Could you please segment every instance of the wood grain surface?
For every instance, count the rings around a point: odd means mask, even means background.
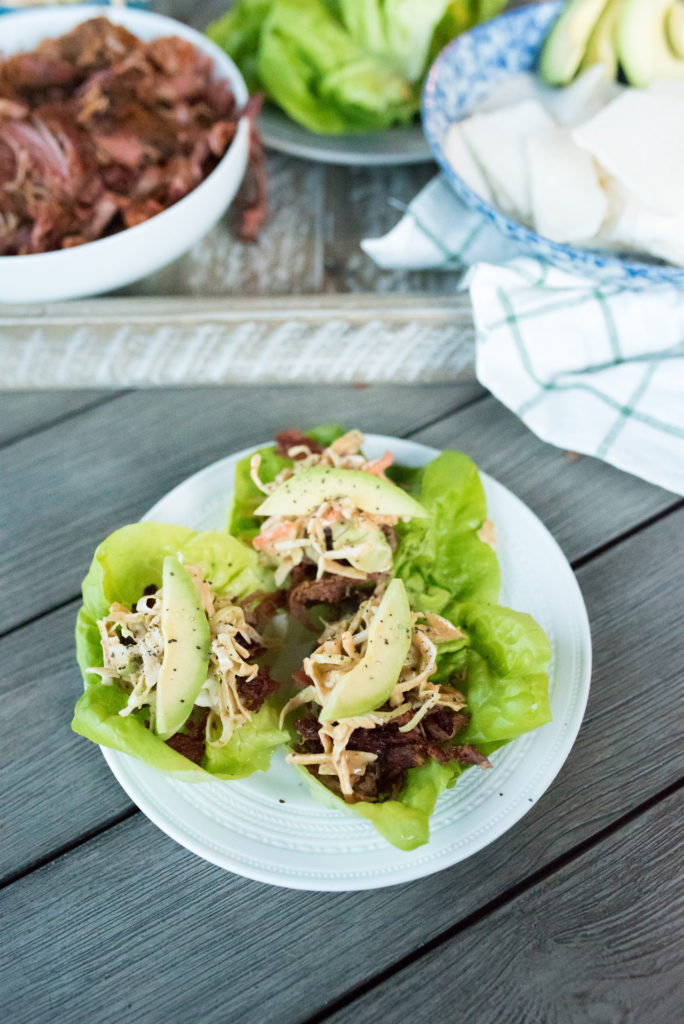
[[[487,1020],[488,1024],[525,1024],[532,1021],[553,1024],[581,1021],[590,1024],[670,1024],[681,1016],[682,977],[681,972],[681,845],[676,835],[684,807],[681,790],[626,822],[601,844],[600,856],[592,845],[487,917],[461,929],[456,936],[420,954],[399,972],[393,972],[378,988],[327,1019],[332,1024],[375,1024],[379,1020],[392,1020],[401,1006],[401,1019],[419,1023],[452,1019],[456,995],[459,1019]],[[456,986],[445,985],[445,975],[452,971],[458,978]]]
[[[545,445],[477,384],[470,371],[451,383],[420,385],[222,386],[123,391],[113,377],[104,388],[0,392],[0,695],[2,952],[0,974],[3,1014],[14,1024],[351,1024],[674,1024],[684,1003],[684,925],[681,894],[682,732],[681,707],[684,533],[684,502],[608,465]],[[96,747],[69,730],[81,683],[72,642],[80,585],[95,547],[112,529],[137,519],[170,488],[218,458],[271,437],[282,427],[336,421],[441,447],[458,447],[525,501],[550,529],[573,565],[588,608],[595,667],[585,720],[569,757],[551,786],[515,826],[476,855],[444,871],[388,889],[340,893],[294,891],[252,882],[204,862],[168,838],[128,800]],[[324,168],[274,153],[268,163],[276,197],[262,247],[235,244],[228,222],[175,265],[115,298],[98,300],[99,316],[113,323],[117,303],[137,303],[142,341],[145,315],[162,316],[186,302],[186,315],[239,317],[242,302],[268,318],[310,291],[309,314],[338,301],[350,318],[364,310],[368,292],[399,318],[418,291],[434,317],[452,303],[455,275],[381,273],[358,250],[358,238],[389,229],[403,204],[433,173],[430,165],[395,170]],[[93,319],[92,306],[15,311],[22,331],[51,316],[56,344]],[[228,0],[163,0],[156,4],[203,27]]]
[[[12,519],[10,544],[3,543],[3,671],[0,683],[6,709],[0,726],[4,765],[2,872],[6,956],[0,971],[5,1010],[20,1024],[54,1015],[68,1022],[127,1020],[311,1024],[349,1012],[363,1019],[450,1021],[449,1008],[461,1000],[460,975],[485,977],[486,985],[469,984],[464,1006],[477,1021],[631,1021],[643,1014],[642,971],[652,971],[663,992],[663,1013],[673,1013],[676,954],[654,966],[654,935],[663,934],[669,949],[680,925],[670,887],[675,868],[671,794],[682,774],[681,717],[675,712],[680,671],[682,511],[671,496],[590,459],[573,461],[536,439],[472,383],[458,394],[451,389],[223,389],[112,394],[104,405],[55,406],[53,423],[34,395],[8,426],[4,468],[13,466],[13,488],[2,492]],[[229,451],[262,440],[284,424],[308,424],[323,418],[360,422],[366,430],[391,431],[439,446],[461,446],[522,497],[548,522],[575,562],[592,625],[595,667],[587,715],[569,759],[548,791],[516,826],[474,858],[408,885],[373,891],[335,894],[296,892],[258,884],[221,871],[180,848],[133,807],[94,746],[69,731],[70,714],[80,687],[72,639],[78,585],[94,546],[108,530],[139,514],[181,477]],[[434,984],[435,965],[456,956],[464,968]],[[122,443],[102,460],[102,439],[119,430]],[[634,888],[646,864],[663,883]],[[512,993],[495,1016],[492,992]],[[610,954],[597,960],[597,948],[611,936]],[[102,462],[114,470],[116,485],[107,482]],[[614,854],[624,846],[630,853],[624,862]]]

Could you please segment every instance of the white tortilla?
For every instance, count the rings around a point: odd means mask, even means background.
[[[549,104],[557,90],[547,86],[542,82],[538,75],[532,72],[521,72],[507,77],[501,82],[494,86],[484,99],[473,108],[471,115],[495,111],[516,105],[527,100],[538,100],[545,108]]]
[[[534,226],[539,234],[560,243],[587,243],[599,232],[607,210],[607,198],[601,186],[596,166],[591,156],[574,143],[567,130],[556,128],[530,136],[527,140],[526,148]]]
[[[649,254],[677,265],[684,265],[684,213],[674,216],[655,213],[647,208],[638,198],[615,179],[607,179],[606,192],[609,204],[609,210],[601,237],[603,242],[616,250]]]
[[[665,215],[684,215],[684,94],[673,87],[673,82],[665,86],[652,87],[646,90],[629,89],[587,122],[573,130],[573,140],[592,155],[610,174],[614,176],[652,212]]]
[[[444,151],[449,163],[471,189],[489,203],[493,201],[492,194],[488,184],[464,139],[460,124],[456,122],[450,126],[444,144]]]
[[[598,64],[586,69],[567,87],[550,91],[546,99],[541,97],[548,111],[560,125],[574,127],[591,118],[622,93],[625,87],[608,77],[604,65]]]
[[[520,221],[529,222],[531,217],[531,205],[525,146],[525,139],[532,134],[552,128],[555,123],[537,100],[526,100],[501,110],[475,115],[461,122],[463,136],[489,184],[498,208]]]

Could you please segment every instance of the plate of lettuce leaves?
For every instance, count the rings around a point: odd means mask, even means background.
[[[140,522],[123,527],[99,544],[86,578],[76,629],[77,658],[86,683],[71,725],[76,732],[99,744],[114,775],[134,802],[164,832],[201,857],[237,874],[281,886],[313,890],[358,890],[405,882],[448,867],[486,847],[522,817],[548,787],[568,755],[582,721],[591,676],[591,643],[586,610],[574,575],[556,542],[529,508],[459,451],[439,451],[410,441],[326,425],[307,432],[283,431],[272,444],[236,453],[199,471],[160,500]]]
[[[262,139],[269,148],[316,161],[352,165],[380,165],[425,162],[434,159],[419,124],[420,98],[423,80],[434,58],[456,35],[499,14],[507,0],[238,0],[206,28],[207,35],[231,56],[240,69],[251,92],[261,92],[267,100],[258,122]]]

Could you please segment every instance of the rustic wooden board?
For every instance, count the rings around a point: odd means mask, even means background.
[[[371,1024],[393,1019],[401,1006],[401,1019],[419,1022],[450,1020],[457,1004],[459,1019],[501,1024],[524,1024],[528,1022],[600,1024],[619,1021],[670,1024],[681,1017],[684,922],[681,894],[681,843],[677,838],[684,804],[681,790],[651,807],[595,847],[574,858],[537,885],[409,964],[362,998],[349,1003],[342,1011],[325,1018],[332,1024]]]
[[[482,853],[453,868],[403,887],[353,894],[298,893],[252,883],[218,870],[176,846],[139,814],[10,886],[5,895],[5,930],[10,939],[9,968],[3,982],[8,1011],[19,1011],[29,985],[36,1019],[58,1001],[66,1024],[88,1017],[96,1021],[130,1015],[172,1018],[179,1005],[201,1005],[205,1024],[225,1019],[227,991],[233,1020],[279,1024],[300,1021],[452,927],[675,782],[682,768],[678,718],[671,713],[673,691],[681,668],[673,640],[682,616],[677,567],[671,555],[681,533],[681,517],[670,516],[608,551],[581,570],[580,580],[596,632],[596,668],[587,716],[571,757],[550,789],[522,821]],[[73,773],[66,745],[61,747],[61,774],[36,778],[25,796],[25,821],[14,810],[11,827],[22,833],[21,848],[47,851],[54,820],[71,816],[77,836],[83,827],[69,794]],[[159,950],[167,935],[192,935],[171,970],[159,971]],[[302,965],[310,962],[312,942],[331,935],[331,954],[316,957],[316,985]],[[8,752],[10,765],[22,759],[18,738]],[[226,952],[217,985],[215,959],[217,946]],[[632,580],[641,580],[638,606],[629,593]],[[650,643],[634,643],[638,635],[648,636]],[[72,736],[73,749],[87,742]],[[114,981],[126,975],[125,991]],[[653,651],[662,653],[655,672]],[[19,731],[11,723],[8,740]],[[91,748],[93,763],[101,755]]]
[[[168,297],[179,296],[255,296],[317,293],[323,289],[323,207],[325,167],[275,153],[268,153],[266,162],[269,196],[269,215],[257,243],[245,243],[237,239],[231,212],[186,253],[166,267],[119,291],[118,295]],[[98,300],[92,299],[93,312],[97,312]]]
[[[266,158],[269,186],[269,213],[258,244],[241,243],[234,234],[231,211],[201,241],[172,264],[110,296],[93,297],[77,303],[0,307],[0,389],[75,388],[321,381],[400,382],[454,380],[472,361],[473,329],[468,296],[457,292],[459,272],[380,270],[360,248],[361,239],[385,233],[399,221],[403,209],[437,170],[433,162],[401,167],[349,168],[309,162],[271,151]],[[153,0],[152,7],[202,29],[226,9],[227,0]]]
[[[117,527],[138,519],[154,502],[183,479],[212,462],[242,448],[266,440],[285,427],[339,421],[390,434],[407,434],[484,394],[478,383],[466,381],[456,385],[414,389],[331,387],[278,389],[193,389],[128,393],[18,442],[0,452],[0,525],[4,532],[0,546],[0,632],[77,596],[96,544]],[[26,578],[40,580],[40,587],[26,588]]]
[[[7,389],[86,387],[119,388],[132,386],[257,383],[414,383],[460,381],[466,367],[472,377],[474,331],[468,295],[460,294],[440,299],[421,296],[306,296],[271,298],[105,298],[72,302],[0,307],[0,387]]]

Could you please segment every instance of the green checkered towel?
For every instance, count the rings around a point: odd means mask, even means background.
[[[537,260],[521,256],[519,247],[460,201],[442,176],[437,177],[413,200],[398,225],[382,239],[366,239],[361,246],[382,268],[470,267],[463,284],[470,289],[476,332],[475,368],[478,380],[544,440],[563,448],[592,455],[676,493],[684,495],[684,294],[671,286],[633,291],[576,277]]]

